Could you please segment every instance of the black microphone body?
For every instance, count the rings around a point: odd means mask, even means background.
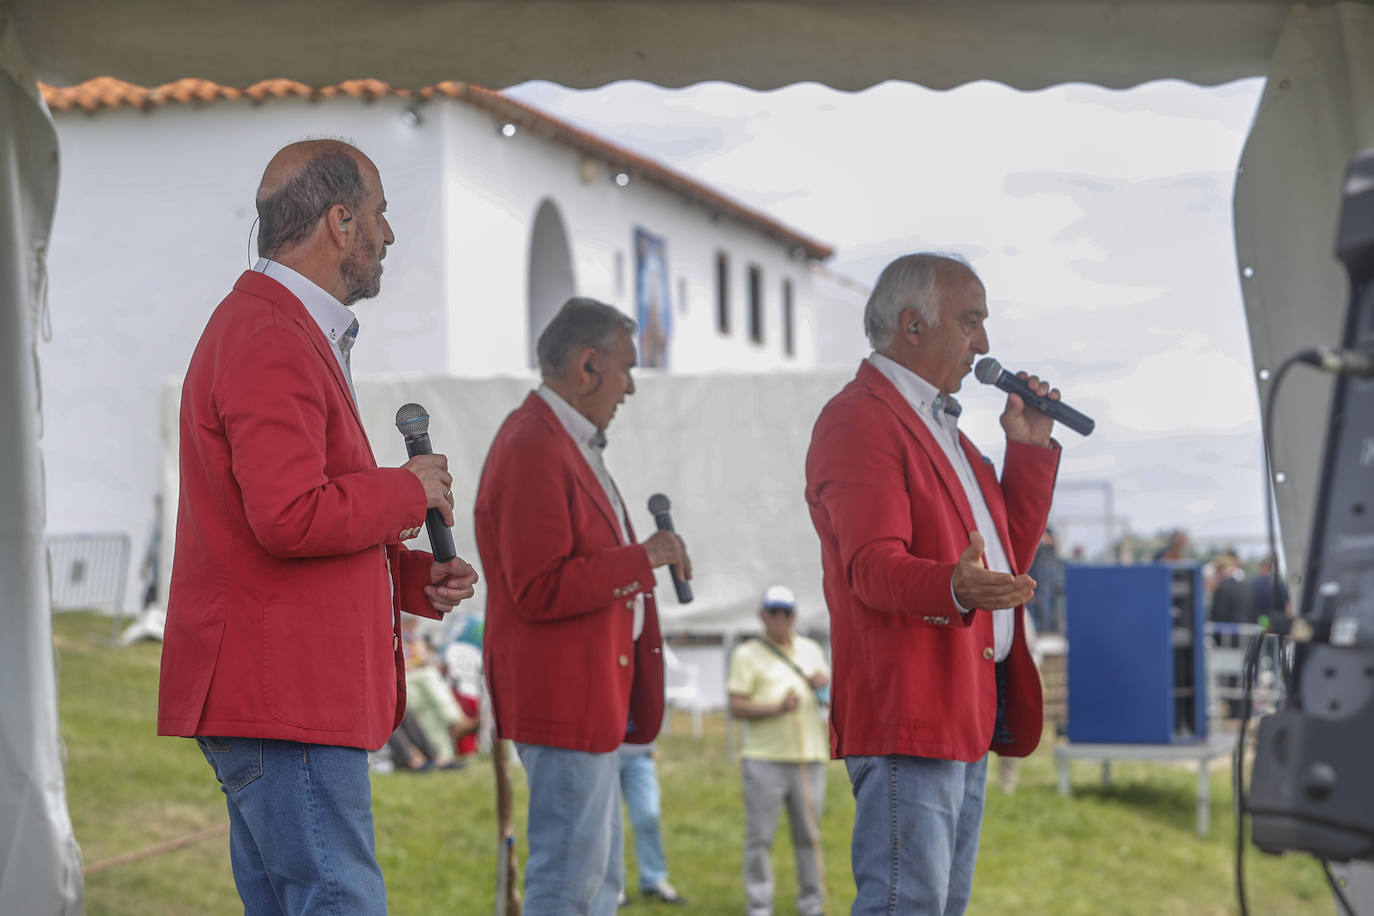
[[[671,505],[668,498],[662,494],[655,494],[648,500],[648,508],[654,518],[658,530],[671,532],[675,531],[670,514]],[[669,570],[680,605],[693,602],[693,594],[690,583],[681,579],[676,566],[670,566]]]
[[[428,433],[428,414],[422,406],[413,403],[404,405],[398,411],[396,417],[397,428],[403,435],[409,457],[434,454]],[[445,524],[441,511],[437,508],[429,508],[426,513],[426,528],[435,560],[442,563],[455,559],[456,553],[450,528]]]
[[[1033,390],[1025,380],[1010,372],[1003,370],[999,362],[991,357],[983,357],[975,368],[975,374],[980,382],[991,384],[1005,392],[1019,396],[1027,406],[1051,417],[1058,422],[1085,437],[1095,429],[1095,421],[1064,403],[1039,394]]]

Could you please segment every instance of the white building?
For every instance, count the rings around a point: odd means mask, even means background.
[[[193,79],[150,90],[105,78],[68,89],[45,88],[63,149],[62,186],[49,258],[51,337],[42,347],[48,532],[126,532],[140,557],[153,516],[152,499],[163,487],[159,398],[165,379],[180,377],[208,314],[254,258],[253,197],[262,169],[278,147],[310,135],[351,139],[375,161],[383,178],[394,235],[380,297],[356,307],[363,328],[353,362],[358,376],[432,372],[480,378],[530,374],[533,341],[554,311],[571,295],[588,295],[612,303],[662,334],[641,344],[641,363],[677,373],[752,372],[853,365],[866,350],[859,315],[867,291],[823,269],[830,248],[661,165],[492,91],[452,82],[409,94],[369,80],[316,90],[280,79],[239,91]]]

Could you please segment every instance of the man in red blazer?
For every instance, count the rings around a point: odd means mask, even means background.
[[[608,916],[616,910],[623,869],[617,749],[622,742],[647,743],[655,738],[662,720],[664,697],[662,645],[653,591],[655,566],[674,565],[688,579],[691,567],[683,543],[673,532],[659,532],[638,545],[627,511],[602,459],[606,430],[619,404],[634,391],[635,322],[608,304],[576,297],[565,304],[536,342],[543,383],[502,423],[483,466],[474,510],[477,546],[488,585],[484,657],[499,737],[515,741],[529,783],[528,840],[524,911],[527,916]]]
[[[857,803],[851,856],[857,892],[853,913],[950,916],[964,912],[970,894],[983,808],[987,751],[1022,757],[1036,748],[1043,727],[1039,679],[1026,645],[1020,607],[1033,594],[1034,582],[1025,574],[1048,518],[1059,453],[1050,436],[1053,420],[1010,395],[1000,421],[1008,442],[1001,481],[973,444],[956,429],[958,405],[952,398],[977,355],[988,352],[984,286],[965,262],[925,253],[899,258],[883,271],[865,309],[865,327],[875,352],[861,365],[856,377],[824,408],[815,426],[806,466],[808,504],[820,542],[833,650],[832,756],[845,759]],[[1049,386],[1033,377],[1027,381],[1043,395]]]
[[[398,639],[401,610],[438,618],[473,592],[476,572],[460,558],[443,564],[400,543],[417,532],[428,508],[438,508],[452,524],[451,478],[442,455],[416,457],[400,468],[377,468],[353,395],[349,356],[358,325],[348,306],[380,291],[381,260],[393,240],[377,168],[356,149],[335,141],[311,141],[284,147],[267,166],[257,196],[260,259],[212,313],[184,377],[180,423],[180,502],[161,671],[158,733],[195,737],[228,797],[232,870],[247,913],[386,913],[385,887],[376,857],[366,752],[384,743],[404,713],[404,668]]]

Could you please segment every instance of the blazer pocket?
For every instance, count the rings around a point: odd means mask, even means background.
[[[321,731],[343,731],[353,729],[359,723],[364,703],[364,637],[359,631],[363,615],[356,613],[337,613],[296,605],[264,604],[262,631],[263,687],[267,709],[275,719],[290,726]]]

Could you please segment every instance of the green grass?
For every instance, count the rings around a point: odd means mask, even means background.
[[[1194,834],[1195,769],[1139,764],[1114,764],[1112,788],[1101,787],[1093,764],[1077,765],[1073,798],[1059,797],[1048,743],[1022,766],[1018,790],[1006,796],[991,784],[970,914],[1199,915],[1236,913],[1231,867],[1234,829],[1228,772],[1218,769],[1212,776],[1212,833],[1202,840]],[[154,736],[159,645],[107,648],[108,620],[94,615],[68,614],[56,618],[62,729],[68,751],[68,801],[87,866],[227,822],[223,799],[207,765],[192,741]],[[393,914],[479,914],[491,912],[496,858],[492,770],[484,759],[461,772],[373,775],[377,844]],[[737,765],[727,759],[724,719],[707,717],[704,739],[693,739],[687,718],[679,715],[659,746],[665,839],[672,881],[700,913],[742,913],[741,866],[743,811]],[[219,834],[188,846],[86,876],[87,911],[94,916],[241,913],[228,863],[227,836]],[[1266,856],[1247,852],[1251,909],[1259,914],[1330,914],[1334,909],[1319,868],[1311,858]],[[847,913],[853,894],[847,859],[853,804],[842,765],[831,763],[822,831],[831,913]],[[795,874],[784,820],[774,850],[779,915],[794,911]],[[521,831],[526,798],[519,770],[513,772]],[[628,913],[659,910],[639,904]]]

